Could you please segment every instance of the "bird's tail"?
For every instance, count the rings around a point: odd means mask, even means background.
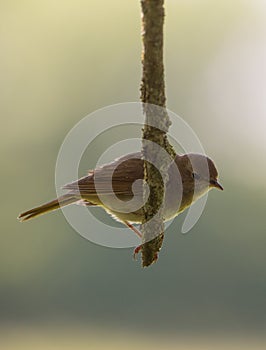
[[[21,222],[26,221],[33,218],[57,209],[60,207],[68,205],[77,201],[78,200],[75,196],[67,194],[56,199],[34,208],[25,212],[21,213],[18,217],[18,218]]]

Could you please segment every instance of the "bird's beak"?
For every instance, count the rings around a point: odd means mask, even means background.
[[[210,182],[211,186],[221,190],[223,190],[223,188],[221,184],[216,180],[211,180]]]

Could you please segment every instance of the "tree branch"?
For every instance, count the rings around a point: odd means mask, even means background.
[[[165,108],[166,101],[165,92],[163,54],[163,35],[164,13],[164,0],[141,0],[142,18],[142,32],[143,42],[142,63],[143,69],[141,89],[141,98],[145,119],[142,138],[143,139],[142,150],[144,162],[144,180],[148,183],[150,194],[148,199],[143,208],[143,215],[145,219],[141,229],[143,234],[142,249],[142,266],[148,266],[157,260],[158,253],[162,245],[164,233],[163,213],[164,193],[164,185],[167,181],[167,171],[169,164],[165,159],[162,152],[158,152],[158,146],[167,151],[169,155],[173,158],[175,153],[167,138],[166,134],[171,123]],[[153,165],[157,165],[158,169]]]

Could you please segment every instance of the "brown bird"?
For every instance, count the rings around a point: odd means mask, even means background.
[[[68,192],[58,198],[20,214],[18,218],[21,221],[25,221],[67,205],[75,203],[90,206],[99,206],[103,208],[117,220],[125,224],[140,236],[140,232],[131,223],[142,223],[144,219],[142,210],[143,198],[143,194],[144,162],[141,158],[141,153],[132,153],[117,159],[94,170],[89,172],[88,175],[63,187]],[[195,201],[211,189],[216,188],[223,190],[217,179],[218,173],[212,160],[203,155],[197,154],[187,154],[183,155],[177,155],[168,168],[168,174],[169,178],[165,188],[165,199],[163,212],[165,221],[172,219],[188,207]]]

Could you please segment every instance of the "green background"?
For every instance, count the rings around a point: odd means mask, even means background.
[[[165,63],[168,108],[186,120],[198,135],[207,153],[217,164],[224,192],[211,191],[203,216],[188,235],[180,234],[184,215],[177,218],[168,233],[158,263],[144,270],[132,258],[132,249],[109,249],[82,239],[69,225],[60,211],[24,224],[16,220],[18,213],[55,196],[54,179],[55,163],[60,146],[66,134],[80,119],[97,109],[114,103],[138,101],[141,72],[140,6],[138,1],[29,1],[2,0],[0,4],[1,81],[0,94],[1,138],[1,169],[0,322],[0,343],[3,348],[69,348],[144,347],[155,349],[160,347],[189,349],[202,347],[229,349],[235,341],[242,344],[240,348],[262,346],[266,323],[266,295],[265,174],[266,170],[265,113],[265,29],[266,7],[263,1],[166,0]]]

